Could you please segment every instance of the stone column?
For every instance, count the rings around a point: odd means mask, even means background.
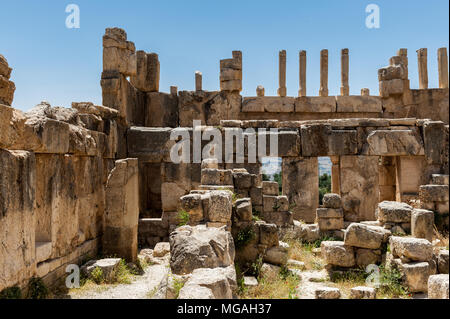
[[[330,159],[332,163],[331,178],[331,192],[333,193],[340,194],[340,173],[339,160],[339,156],[330,156]]]
[[[320,85],[319,96],[323,96],[324,97],[328,96],[328,51],[329,50],[325,49],[321,50],[320,63]]]
[[[195,74],[195,90],[198,91],[202,91],[202,73],[200,71],[196,71]]]
[[[422,48],[418,50],[417,49],[418,67],[419,85],[419,89],[428,89],[428,83],[427,62],[427,50],[426,48]]]
[[[349,94],[349,84],[348,80],[349,72],[349,60],[348,49],[346,48],[341,50],[341,86],[340,90],[341,92],[341,96],[348,96]]]
[[[299,90],[298,94],[300,97],[305,96],[306,96],[306,52],[307,51],[303,50],[299,52]]]
[[[138,160],[134,157],[115,161],[115,166],[109,175],[106,186],[105,230],[103,236],[103,253],[106,255],[114,255],[132,262],[137,260],[139,205],[138,165]]]
[[[448,65],[447,48],[443,47],[438,49],[438,63],[439,83],[439,88],[448,88],[449,86],[448,79],[449,81],[448,74]]]
[[[178,90],[177,86],[170,86],[170,94],[176,96],[178,95]]]
[[[265,94],[265,90],[263,86],[262,85],[258,85],[256,89],[256,95],[259,97],[263,97]]]
[[[405,90],[409,90],[410,86],[408,72],[408,64],[407,49],[405,48],[400,48],[397,52],[397,56],[401,57],[402,63],[404,67],[405,73],[405,77],[404,84],[405,84],[404,88]]]
[[[278,96],[283,97],[285,97],[287,92],[286,85],[286,51],[282,49],[279,53],[279,83]]]

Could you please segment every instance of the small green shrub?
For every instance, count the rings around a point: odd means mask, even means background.
[[[398,269],[394,268],[386,268],[383,264],[379,268],[380,271],[379,275],[380,285],[379,290],[381,294],[391,295],[395,297],[404,296],[408,294],[408,288],[403,285],[402,274]]]
[[[10,287],[6,288],[1,291],[0,292],[0,299],[21,299],[22,297],[22,292],[20,288],[16,286],[12,287]]]
[[[177,299],[179,295],[181,289],[184,287],[185,283],[183,280],[178,279],[174,279],[173,283],[173,287],[175,291],[175,299]]]
[[[26,296],[30,299],[45,299],[49,295],[49,291],[48,289],[43,282],[41,278],[34,277],[29,280],[28,287],[28,296]]]
[[[133,276],[133,275],[138,274],[137,270],[130,269],[127,265],[124,259],[121,259],[119,263],[118,267],[116,271],[115,277],[113,280],[114,283],[126,284],[130,284],[132,280]]]
[[[236,237],[235,240],[235,245],[236,249],[238,249],[242,248],[247,245],[250,241],[254,239],[256,234],[255,233],[251,226],[247,226],[249,227],[244,228],[238,232]]]
[[[188,224],[190,219],[190,217],[189,213],[184,210],[180,210],[178,213],[178,218],[179,222],[178,226],[183,226]]]
[[[256,261],[251,264],[251,270],[255,277],[259,278],[261,273],[261,269],[263,264],[263,260],[262,256],[259,256]]]
[[[93,281],[97,284],[99,284],[103,283],[105,278],[104,277],[102,269],[100,267],[97,267],[91,272],[90,276]]]

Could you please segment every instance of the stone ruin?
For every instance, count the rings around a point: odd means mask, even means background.
[[[232,58],[220,60],[220,91],[202,90],[202,73],[197,71],[194,78],[195,91],[180,91],[173,85],[168,93],[159,92],[160,65],[158,54],[138,51],[121,28],[107,28],[103,39],[102,106],[87,102],[73,102],[72,108],[52,107],[44,101],[26,113],[11,107],[15,86],[11,79],[11,70],[5,58],[0,55],[0,252],[0,290],[17,285],[23,287],[31,277],[39,277],[50,286],[64,278],[67,264],[77,264],[100,253],[117,256],[133,263],[138,257],[138,247],[154,249],[152,255],[170,253],[171,273],[185,282],[179,298],[232,298],[236,283],[235,262],[250,263],[261,257],[267,268],[286,265],[288,245],[279,240],[288,237],[314,242],[325,234],[341,240],[322,242],[321,251],[331,271],[382,263],[400,268],[411,291],[424,292],[435,298],[448,297],[448,274],[448,251],[434,251],[431,243],[434,224],[442,229],[448,228],[449,204],[448,176],[449,114],[448,61],[446,47],[438,50],[439,88],[428,88],[427,49],[418,49],[419,89],[410,89],[407,49],[401,49],[389,61],[389,65],[378,70],[379,95],[371,95],[368,89],[362,87],[360,96],[349,96],[349,49],[341,51],[341,87],[339,96],[328,96],[328,50],[320,51],[320,88],[318,96],[306,96],[306,51],[299,51],[299,83],[298,98],[286,95],[286,50],[279,51],[279,96],[265,96],[264,86],[258,85],[255,97],[241,97],[244,60],[241,51],[232,51]],[[207,158],[202,161],[176,164],[170,160],[170,149],[177,142],[170,138],[173,132],[185,127],[190,137],[211,127],[219,129],[223,136],[239,129],[277,128],[261,136],[278,140],[278,156],[282,161],[282,194],[277,183],[262,181],[261,162],[250,163],[249,145],[257,133],[244,132],[244,161],[239,163]],[[319,205],[318,182],[318,157],[329,156],[332,162],[332,194],[325,195],[323,205]],[[168,276],[156,295],[164,299],[174,295],[169,283],[174,277]],[[239,234],[248,234],[248,240],[238,250]],[[362,288],[351,292],[357,295],[371,294]],[[320,291],[318,295],[334,295],[335,291]],[[197,119],[201,126],[192,126]]]

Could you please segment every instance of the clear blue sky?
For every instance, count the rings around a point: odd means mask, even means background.
[[[13,69],[12,78],[17,87],[13,107],[26,110],[45,99],[55,106],[70,106],[72,101],[90,101],[101,104],[102,36],[106,27],[119,26],[127,31],[129,40],[135,42],[137,50],[159,53],[161,65],[160,91],[168,92],[171,85],[176,85],[181,90],[194,90],[194,71],[203,71],[203,89],[208,90],[219,90],[219,60],[231,57],[231,50],[243,50],[243,95],[255,95],[256,86],[260,84],[266,88],[266,95],[275,95],[278,84],[278,50],[287,49],[287,95],[296,96],[298,91],[298,51],[303,49],[308,51],[307,80],[308,95],[318,95],[320,49],[329,49],[329,83],[330,95],[338,94],[340,85],[340,48],[350,48],[350,94],[359,94],[362,87],[369,87],[372,94],[378,94],[377,69],[387,64],[389,58],[401,47],[408,48],[411,84],[413,88],[418,88],[416,50],[422,47],[428,47],[429,87],[437,87],[437,47],[448,47],[449,5],[448,0],[381,0],[362,0],[266,1],[240,0],[216,1],[212,0],[148,1],[52,0],[26,1],[2,1],[0,8],[0,53],[4,55]],[[379,29],[365,28],[365,7],[371,3],[379,5],[381,12],[381,25]],[[79,5],[81,13],[81,29],[67,29],[65,7],[71,3]]]

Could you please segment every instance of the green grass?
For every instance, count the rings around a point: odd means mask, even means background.
[[[250,241],[254,239],[256,235],[252,227],[248,226],[240,230],[237,234],[235,240],[235,245],[236,249],[240,249],[247,245]]]
[[[22,292],[20,288],[16,286],[12,287],[10,287],[6,288],[1,291],[0,292],[0,299],[22,299]]]
[[[188,224],[190,219],[190,217],[189,213],[184,210],[180,210],[178,213],[178,218],[179,222],[178,226],[183,226]]]

